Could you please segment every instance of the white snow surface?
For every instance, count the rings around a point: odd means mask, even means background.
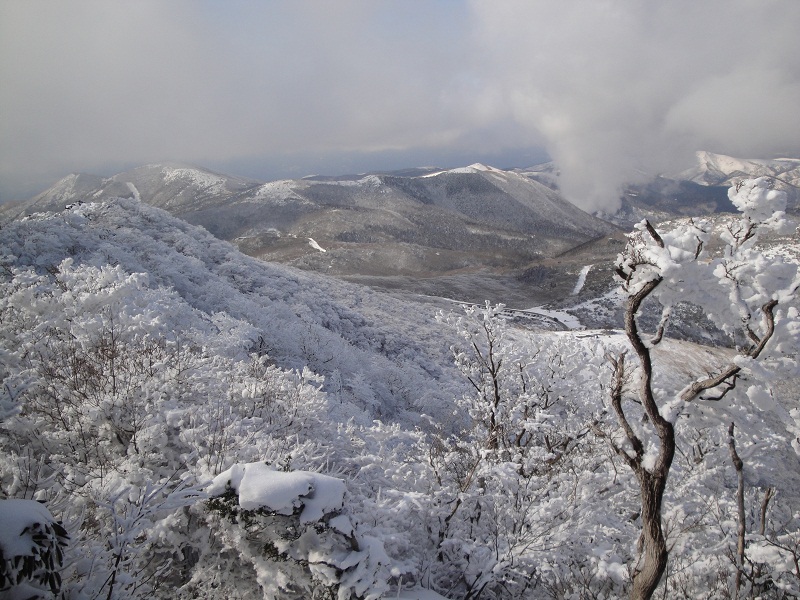
[[[361,187],[376,188],[382,186],[383,182],[379,176],[375,175],[366,175],[357,179],[345,179],[326,182],[329,185],[335,185],[343,187]]]
[[[194,185],[202,189],[222,193],[225,189],[225,179],[217,175],[192,168],[175,168],[166,166],[162,168],[162,172],[165,182],[182,181],[189,181]]]
[[[36,523],[52,523],[54,519],[48,509],[37,501],[21,499],[0,500],[0,548],[3,557],[8,558],[19,556],[28,556],[32,555],[36,546],[33,540],[31,531],[23,533],[26,528]]]
[[[132,182],[126,182],[126,185],[128,188],[132,193],[135,200],[140,202],[141,201],[141,197],[139,191],[136,187]]]
[[[582,289],[585,284],[586,278],[590,270],[593,265],[586,265],[580,270],[579,276],[571,295],[577,295]]]
[[[474,163],[468,166],[456,168],[447,170],[439,171],[421,176],[421,178],[425,178],[434,177],[442,174],[451,173],[471,173],[492,171],[500,173],[506,173],[499,169],[479,163]]]
[[[764,164],[764,161],[752,160],[744,160],[725,155],[713,153],[706,151],[698,151],[696,154],[698,162],[702,167],[710,168],[714,168],[725,173],[742,172],[747,172],[748,167],[754,164]]]
[[[262,184],[263,185],[259,186],[255,194],[257,198],[268,195],[282,195],[288,197],[295,196],[295,190],[296,182],[289,180],[278,180]]]
[[[560,322],[569,329],[574,330],[585,329],[577,317],[564,311],[558,311],[545,309],[541,307],[532,307],[521,312],[525,312],[547,316]]]
[[[317,250],[324,253],[328,251],[326,250],[319,245],[314,239],[309,237],[308,239],[309,241],[309,245],[316,250]]]
[[[252,194],[239,200],[244,203],[253,203],[260,204],[267,203],[279,206],[285,205],[289,203],[307,205],[314,204],[302,196],[300,192],[308,187],[308,183],[297,180],[277,180],[260,185]]]
[[[791,187],[796,186],[798,182],[798,167],[800,160],[789,158],[765,159],[741,159],[705,151],[696,152],[697,165],[671,177],[673,178],[691,180],[702,185],[720,185],[724,183],[726,178],[742,176],[751,177],[770,176],[779,180],[778,186],[786,184]]]
[[[265,463],[253,462],[254,463],[237,464],[215,477],[207,491],[212,496],[222,495],[229,486],[239,494],[239,505],[246,510],[267,509],[283,515],[291,515],[296,508],[304,507],[299,517],[302,523],[319,521],[324,515],[342,509],[344,501],[345,485],[343,480],[313,472],[301,471],[284,472],[275,470]]]

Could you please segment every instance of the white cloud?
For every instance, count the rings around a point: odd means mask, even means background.
[[[615,208],[621,184],[678,167],[700,148],[754,157],[781,151],[800,151],[800,121],[795,114],[800,102],[800,45],[795,28],[800,19],[800,2],[784,1],[755,2],[751,0],[653,3],[625,0],[586,2],[567,0],[557,2],[521,0],[500,3],[480,2],[472,3],[478,37],[488,68],[498,75],[491,84],[500,87],[517,120],[534,134],[544,134],[549,152],[562,167],[564,192],[585,208]]]

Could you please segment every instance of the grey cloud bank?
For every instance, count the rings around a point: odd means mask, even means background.
[[[48,180],[76,170],[95,171],[164,160],[189,162],[268,178],[291,177],[319,171],[335,172],[478,160],[522,164],[547,152],[561,165],[563,190],[578,206],[613,210],[620,184],[689,165],[697,148],[748,157],[800,154],[800,3],[790,0],[711,0],[700,3],[676,0],[667,3],[550,1],[298,2],[27,2],[10,0],[0,4],[0,200],[47,185]]]

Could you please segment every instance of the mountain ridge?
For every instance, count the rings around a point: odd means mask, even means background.
[[[22,212],[60,211],[70,204],[121,197],[135,198],[165,210],[234,244],[252,256],[344,278],[372,277],[372,284],[396,287],[396,276],[464,282],[463,274],[492,278],[506,278],[525,270],[530,264],[616,230],[614,226],[578,209],[550,188],[515,173],[481,165],[449,170],[424,169],[398,174],[389,173],[263,182],[216,173],[211,170],[177,164],[150,164],[104,178],[86,175],[68,176],[21,207]],[[473,297],[463,286],[445,295]],[[477,299],[495,285],[487,282],[474,292]],[[327,250],[324,254],[309,245],[308,237]]]
[[[589,263],[611,263],[624,240],[623,232],[645,217],[653,222],[734,211],[727,196],[728,184],[749,169],[765,175],[783,173],[791,185],[796,159],[744,160],[700,151],[696,168],[678,174],[660,176],[648,183],[628,186],[622,193],[621,208],[615,215],[588,215],[564,199],[558,191],[558,167],[551,162],[522,169],[504,170],[478,163],[452,169],[426,167],[351,175],[319,176],[262,182],[176,162],[143,165],[107,178],[86,174],[71,174],[25,203],[0,207],[0,219],[5,220],[38,211],[58,212],[73,204],[121,197],[134,198],[165,210],[232,243],[251,256],[384,289],[479,302],[487,298],[522,307],[559,300],[570,294],[576,275]],[[590,247],[595,257],[572,250]]]

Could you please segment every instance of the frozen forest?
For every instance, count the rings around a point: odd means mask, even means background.
[[[720,219],[679,219],[665,225],[641,221],[617,259],[614,297],[625,313],[620,329],[548,331],[520,325],[499,305],[453,305],[446,310],[245,256],[225,241],[132,197],[91,202],[17,219],[0,230],[0,596],[11,599],[416,599],[797,598],[800,594],[800,453],[798,261],[761,237],[794,229],[784,214],[786,197],[764,178],[738,182],[728,194],[740,214]],[[669,323],[682,301],[698,305],[729,343],[709,346],[670,337]],[[647,307],[661,316],[648,328],[638,318]]]

